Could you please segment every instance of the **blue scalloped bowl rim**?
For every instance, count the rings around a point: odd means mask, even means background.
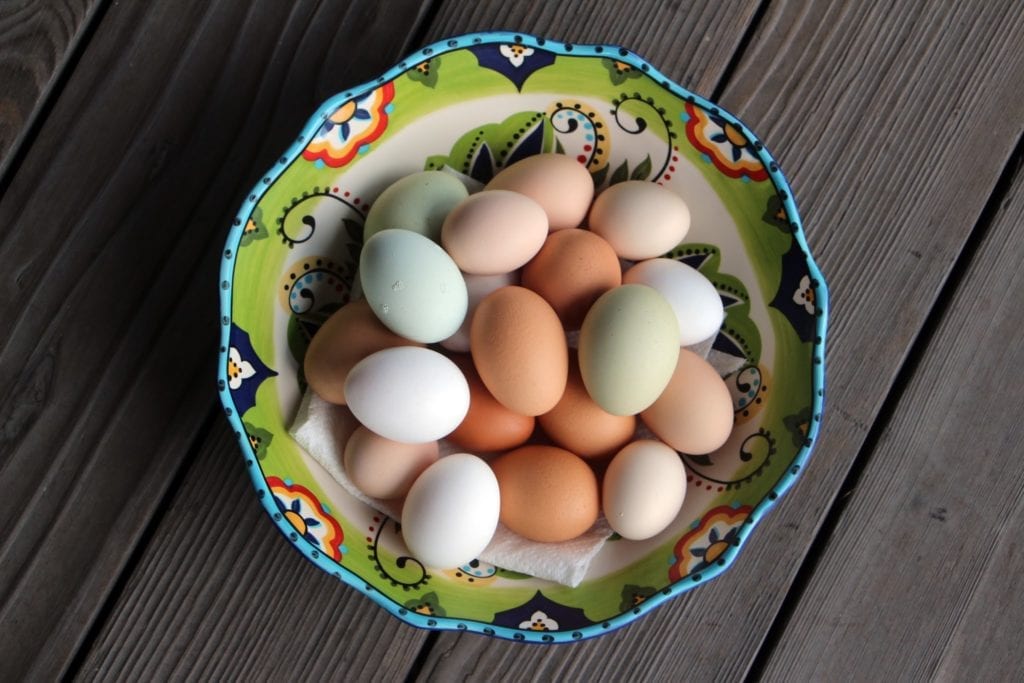
[[[777,162],[757,136],[735,116],[674,82],[636,54],[617,45],[564,43],[512,31],[488,31],[442,39],[411,54],[376,79],[327,99],[304,127],[301,134],[266,175],[257,184],[244,201],[229,232],[220,272],[221,327],[218,378],[219,393],[227,416],[244,453],[250,452],[245,430],[226,388],[235,246],[239,241],[246,220],[273,181],[298,157],[329,115],[346,102],[403,73],[410,59],[434,56],[476,45],[520,43],[562,55],[606,57],[612,54],[616,59],[642,71],[677,96],[713,112],[738,128],[753,144],[756,155],[765,167],[791,220],[794,237],[805,256],[815,294],[817,314],[813,350],[812,386],[813,396],[812,418],[804,445],[774,488],[755,506],[745,520],[736,545],[730,547],[720,556],[722,560],[701,573],[685,576],[633,608],[607,621],[572,631],[534,632],[447,617],[428,616],[413,612],[379,592],[359,576],[318,552],[307,540],[293,535],[290,523],[278,514],[269,488],[253,457],[246,457],[247,468],[261,502],[282,534],[313,564],[367,596],[392,615],[413,626],[431,630],[461,630],[517,641],[545,643],[574,642],[607,633],[633,622],[675,596],[712,579],[731,567],[754,527],[795,482],[810,457],[820,429],[825,397],[825,344],[829,305],[827,284],[809,250],[792,191]]]

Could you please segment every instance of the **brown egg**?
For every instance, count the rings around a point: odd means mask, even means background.
[[[517,286],[508,286],[495,291],[480,302],[473,316],[470,333],[470,348],[474,364],[485,386],[502,405],[519,414],[533,416],[544,414],[554,407],[564,392],[568,371],[568,349],[561,323],[551,306],[531,290]]]
[[[727,386],[712,366],[699,356],[686,349],[681,349],[675,370],[667,386],[657,400],[648,408],[641,413],[642,420],[662,441],[680,452],[695,455],[710,453],[723,445],[730,435],[733,425],[733,403]]]
[[[403,497],[420,474],[439,458],[439,447],[436,441],[414,444],[392,441],[360,426],[349,437],[342,457],[346,474],[361,492],[371,497],[382,499],[394,499]]]
[[[565,329],[574,331],[579,328],[589,308],[600,295],[622,283],[622,273],[618,258],[610,244],[594,233],[579,229],[569,229],[551,233],[538,253],[522,270],[522,285],[541,295],[557,313]]]
[[[572,539],[587,531],[596,521],[599,510],[599,499],[597,478],[584,460],[566,450],[552,446],[532,445],[514,450],[494,460],[491,465],[497,479],[500,492],[500,521],[517,534],[529,539],[542,542],[558,542]]]
[[[583,383],[575,357],[571,357],[569,376],[564,394],[556,406],[550,411],[538,417],[542,429],[556,444],[584,458],[601,458],[614,454],[632,439],[636,428],[636,418],[632,415],[620,416],[612,415],[598,406],[589,395]]]
[[[594,185],[590,174],[584,165],[572,157],[560,154],[546,153],[525,158],[503,169],[486,185],[486,190],[503,189],[520,193],[531,198],[543,207],[547,215],[551,231],[578,227],[586,215],[594,196]]]
[[[376,351],[403,345],[418,346],[423,345],[408,340],[390,331],[381,323],[365,300],[360,300],[345,305],[332,314],[312,339],[304,360],[304,372],[307,383],[324,401],[345,406],[344,385],[349,372],[355,364]]]
[[[527,441],[533,432],[535,424],[535,417],[521,415],[510,410],[497,401],[485,387],[467,355],[467,358],[453,358],[466,377],[470,392],[470,403],[468,413],[459,426],[447,438],[466,450],[476,453],[508,450],[521,445]]]

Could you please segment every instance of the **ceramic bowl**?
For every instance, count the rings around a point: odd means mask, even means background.
[[[774,160],[756,136],[730,113],[675,84],[635,54],[620,47],[566,44],[522,34],[480,33],[439,42],[408,57],[379,78],[328,100],[241,206],[222,256],[219,392],[261,501],[274,522],[306,558],[404,621],[425,628],[467,630],[515,640],[558,643],[596,636],[635,620],[658,605],[713,578],[734,563],[755,526],[804,468],[821,421],[827,287],[809,252],[789,186]],[[349,300],[367,207],[389,182],[414,171],[447,167],[483,182],[518,158],[551,151],[572,155],[587,167],[599,189],[630,178],[658,183],[680,194],[692,209],[692,231],[669,255],[699,269],[719,290],[727,315],[711,351],[738,368],[725,378],[734,398],[735,428],[725,447],[706,456],[683,456],[689,481],[685,504],[675,523],[650,541],[608,540],[582,583],[571,588],[478,562],[443,572],[425,568],[405,550],[396,521],[354,499],[297,445],[287,430],[305,388],[300,370],[308,341],[328,314]]]

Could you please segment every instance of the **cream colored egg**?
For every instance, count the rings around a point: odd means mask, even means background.
[[[611,461],[604,475],[602,501],[604,514],[610,526],[625,539],[636,540],[651,538],[665,529],[676,518],[683,504],[686,490],[686,472],[679,454],[664,443],[652,440],[638,440],[621,449]]]
[[[662,186],[647,181],[626,181],[612,186],[602,192],[593,203],[589,216],[589,226],[592,231],[605,238],[612,246],[620,257],[631,260],[643,260],[663,255],[678,245],[687,234],[690,224],[690,212],[688,206],[678,195]]]

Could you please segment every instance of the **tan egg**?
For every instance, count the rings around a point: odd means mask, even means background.
[[[535,417],[521,415],[510,410],[497,401],[486,388],[468,357],[464,359],[454,359],[466,377],[470,392],[470,403],[469,410],[462,422],[447,438],[468,451],[482,453],[508,450],[521,445],[527,441],[533,432],[535,424]]]
[[[543,208],[530,198],[520,194],[503,190],[480,192],[459,203],[448,215],[441,230],[441,244],[461,270],[467,273],[481,275],[496,275],[510,272],[519,268],[531,259],[541,248],[548,232],[548,220]]]
[[[470,348],[474,364],[485,386],[502,405],[519,414],[533,416],[544,414],[554,407],[564,392],[568,373],[568,348],[561,324],[553,309],[537,294],[518,285],[500,288],[488,296],[478,305],[473,317],[470,333]]]
[[[335,404],[346,405],[344,387],[349,371],[362,359],[379,350],[399,346],[422,346],[390,331],[381,323],[365,300],[359,300],[345,305],[332,314],[312,339],[304,359],[304,375],[309,386],[324,400]]]
[[[346,475],[358,489],[368,496],[385,500],[404,497],[418,476],[440,457],[437,441],[415,444],[397,442],[378,435],[360,425],[349,438],[344,451],[343,460]]]
[[[571,358],[569,376],[565,391],[558,403],[551,411],[538,417],[538,421],[547,436],[558,445],[584,458],[601,458],[614,454],[632,439],[636,428],[636,419],[634,415],[618,416],[608,413],[595,403],[584,386],[575,358]]]
[[[667,188],[648,181],[625,181],[612,186],[602,192],[593,203],[589,216],[589,226],[591,230],[605,238],[623,259],[640,260],[661,256],[678,245],[686,235],[690,226],[690,211],[683,199]]]
[[[578,227],[586,215],[594,195],[594,185],[590,174],[579,161],[566,155],[550,153],[528,157],[509,166],[497,174],[486,186],[487,190],[496,189],[509,190],[529,196],[544,208],[552,231]]]
[[[723,445],[730,435],[734,421],[732,400],[727,386],[712,366],[699,356],[686,349],[680,349],[679,358],[674,372],[666,388],[655,402],[641,413],[641,419],[662,441],[680,452],[695,455],[710,453]]]
[[[586,532],[596,521],[599,510],[598,480],[585,461],[566,450],[551,446],[533,445],[516,449],[494,460],[491,465],[497,479],[500,493],[500,521],[517,534],[529,539],[542,542],[559,542],[569,540]]]
[[[662,442],[651,440],[637,440],[619,451],[609,464],[602,481],[602,507],[609,525],[624,538],[632,540],[643,540],[659,534],[674,521],[683,505],[686,489],[686,472],[679,454]]]
[[[566,330],[578,330],[592,303],[605,292],[622,284],[622,273],[617,255],[608,242],[588,230],[569,229],[551,233],[538,253],[522,270],[522,285],[541,295],[558,314]]]

